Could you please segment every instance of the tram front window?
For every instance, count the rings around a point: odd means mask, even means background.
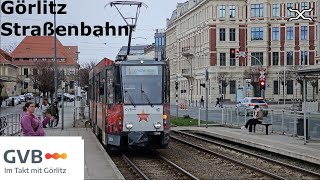
[[[128,105],[149,105],[154,106],[152,105],[162,104],[162,83],[163,85],[162,76],[162,66],[122,66],[122,78],[124,97],[124,103]]]

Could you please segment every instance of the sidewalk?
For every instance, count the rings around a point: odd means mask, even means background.
[[[84,158],[85,162],[84,173],[85,180],[97,180],[101,179],[105,180],[110,179],[124,179],[121,173],[113,162],[112,160],[103,147],[97,139],[90,128],[86,129],[87,128],[73,128],[73,111],[75,107],[73,106],[73,102],[69,102],[67,106],[65,106],[64,112],[64,130],[61,130],[61,108],[59,108],[60,115],[60,119],[59,124],[57,129],[49,128],[45,128],[46,136],[81,136],[84,140]],[[79,102],[75,103],[79,105]]]
[[[285,135],[273,134],[266,135],[265,132],[260,131],[256,131],[256,133],[251,135],[248,134],[248,130],[244,130],[231,128],[221,127],[210,127],[206,128],[200,127],[174,127],[173,130],[188,130],[200,132],[213,136],[239,143],[276,153],[299,159],[310,162],[320,165],[320,142],[311,142],[304,145],[303,137],[290,137]]]

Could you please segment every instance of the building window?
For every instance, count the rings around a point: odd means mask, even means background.
[[[23,75],[26,76],[30,73],[28,73],[28,68],[24,68],[24,72]]]
[[[272,53],[273,65],[276,66],[274,65],[279,65],[279,52],[274,52]]]
[[[225,5],[221,5],[217,7],[219,7],[219,17],[221,18],[225,18],[226,16],[226,6]]]
[[[278,81],[274,81],[273,91],[274,93],[272,94],[277,95],[279,94],[279,85]]]
[[[285,65],[293,65],[293,52],[291,51],[289,52],[287,52],[287,64]]]
[[[307,4],[310,2],[301,2],[301,10],[308,9],[309,9],[309,5]],[[305,12],[304,15],[307,16],[309,15],[309,12]],[[315,10],[315,9],[314,8],[314,10]]]
[[[264,12],[263,9],[263,4],[252,4],[251,7],[251,17],[263,17]]]
[[[293,26],[289,26],[288,28],[287,26],[287,40],[293,40],[293,35],[294,37],[293,30]]]
[[[63,62],[66,60],[63,58],[59,59]]]
[[[275,41],[279,41],[280,37],[279,39],[279,27],[273,27],[272,30],[272,40]]]
[[[262,65],[261,64],[263,65],[263,52],[255,52],[251,53],[251,66],[258,65]],[[260,62],[258,61],[260,60]],[[259,63],[262,62],[260,63],[262,64]]]
[[[293,93],[293,80],[287,80],[287,93],[288,95],[292,95]]]
[[[261,27],[254,27],[256,28],[251,28],[251,40],[263,40],[263,28]]]
[[[225,28],[220,28],[219,31],[220,37],[220,41],[225,41]]]
[[[23,58],[24,61],[29,61],[29,58]]]
[[[305,51],[301,51],[301,64],[299,65],[308,65],[308,54],[307,53],[309,52]]]
[[[27,89],[28,87],[28,82],[24,82],[23,85],[24,85],[24,89]]]
[[[229,17],[231,18],[235,18],[235,12],[236,10],[234,5],[230,5],[232,6],[229,6]]]
[[[234,28],[230,28],[229,40],[231,41],[235,41],[236,35],[236,29]]]
[[[289,8],[294,9],[293,4],[294,3],[287,3],[287,16],[290,17],[294,15],[294,12],[289,11],[288,9],[291,9]]]
[[[307,40],[308,33],[307,26],[301,26],[301,40]]]
[[[220,53],[220,66],[226,66],[226,53]]]
[[[230,80],[230,94],[235,94],[236,92],[236,81],[234,80]]]
[[[280,8],[279,4],[272,4],[272,16],[275,17],[279,17],[280,15]]]

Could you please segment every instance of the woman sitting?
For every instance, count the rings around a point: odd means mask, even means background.
[[[249,132],[250,134],[252,132],[252,128],[253,124],[255,126],[257,124],[261,124],[263,119],[263,114],[261,110],[258,105],[255,105],[254,109],[253,110],[253,118],[248,120],[245,126],[240,128],[242,129],[250,127],[249,128]]]

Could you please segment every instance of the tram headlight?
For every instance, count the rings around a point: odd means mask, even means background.
[[[154,122],[154,126],[157,130],[158,129],[161,127],[161,123],[160,122],[156,122],[155,124]]]
[[[133,124],[131,123],[126,123],[125,127],[129,130],[131,130],[133,126]]]

